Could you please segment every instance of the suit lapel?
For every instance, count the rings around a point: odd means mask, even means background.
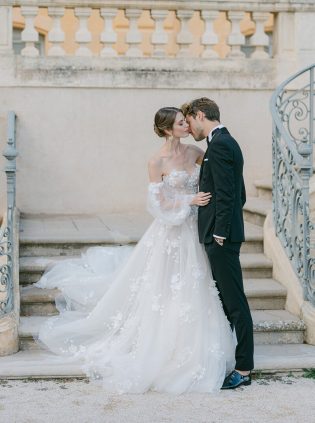
[[[224,127],[219,129],[218,130],[214,135],[209,143],[209,144],[204,156],[208,158],[208,153],[211,149],[211,146],[214,140],[221,134],[229,134],[229,132],[226,127]],[[204,160],[203,158],[202,164],[200,170],[199,180],[199,184],[200,184],[203,172],[204,164]]]
[[[199,177],[199,186],[200,184],[203,172],[204,164],[204,158],[203,159],[200,170]],[[204,156],[205,158],[206,157],[209,149],[209,146],[205,152]]]

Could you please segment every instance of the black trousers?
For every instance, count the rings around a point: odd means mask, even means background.
[[[239,256],[240,252],[241,243],[232,243],[225,239],[223,247],[213,240],[210,244],[205,244],[205,248],[210,262],[212,273],[218,289],[225,313],[233,329],[235,328],[237,339],[237,344],[235,354],[236,364],[235,368],[238,370],[251,370],[254,368],[253,355],[254,351],[253,332],[253,326],[252,319],[246,296],[244,292],[242,273]]]

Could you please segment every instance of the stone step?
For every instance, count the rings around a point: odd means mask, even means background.
[[[254,184],[256,188],[257,192],[259,198],[265,199],[271,201],[272,199],[272,183],[270,179],[262,179],[254,181]]]
[[[43,350],[32,350],[28,351],[20,351],[16,354],[4,357],[0,357],[0,379],[46,378],[68,378],[85,377],[80,362],[72,361],[63,357],[62,358]],[[274,373],[285,374],[291,372],[302,372],[305,368],[310,369],[315,368],[315,346],[304,344],[298,344],[280,345],[256,345],[254,358],[255,366],[253,373]]]
[[[256,345],[269,344],[292,344],[303,343],[305,324],[299,318],[284,310],[252,310],[252,316],[254,324],[254,336]],[[33,336],[37,335],[39,326],[48,318],[45,316],[29,316],[27,317],[21,317],[19,329],[20,343],[20,348],[23,350],[31,350],[40,349],[39,345],[35,343]]]
[[[12,379],[35,378],[57,378],[61,377],[70,378],[85,377],[79,362],[74,362],[64,357],[61,358],[49,352],[42,350],[30,350],[26,351],[20,350],[18,353],[4,357],[0,357],[0,379]]]
[[[62,260],[78,258],[80,256],[66,256],[68,257],[60,256],[52,256],[48,257],[42,256],[44,257],[20,257],[19,263],[19,267],[20,285],[31,284],[37,282],[43,274],[45,269],[50,265],[56,264],[58,262]]]
[[[90,229],[87,228],[83,231],[75,232],[71,231],[66,227],[64,232],[57,230],[55,219],[51,218],[48,222],[39,220],[38,222],[32,220],[32,226],[27,220],[21,223],[20,244],[20,257],[39,256],[69,256],[78,255],[89,247],[94,246],[103,246],[129,244],[133,244],[137,243],[147,228],[150,222],[146,217],[143,218],[142,227],[140,222],[137,222],[135,229],[128,220],[128,216],[125,216],[125,221],[123,226],[123,217],[119,217],[119,221],[122,226],[120,233],[106,230],[102,227],[99,227],[97,233],[92,226],[90,234],[86,233]],[[245,223],[245,233],[246,241],[242,246],[242,252],[263,252],[263,233],[261,227],[249,223]]]
[[[295,315],[285,310],[251,310],[254,327],[254,339],[256,345],[273,344],[296,344],[304,342],[304,337],[305,323]]]
[[[284,309],[286,297],[286,289],[279,283],[271,279],[244,279],[244,286],[248,301],[251,309],[266,310],[264,309],[275,310]],[[55,298],[59,291],[56,289],[43,289],[32,286],[25,286],[20,288],[21,308],[21,316],[49,316],[58,314],[55,305]]]
[[[97,245],[111,245],[132,244],[137,243],[146,230],[149,226],[153,219],[147,212],[134,214],[120,214],[74,215],[32,215],[22,214],[20,224],[20,256],[36,256],[75,255],[80,254],[80,252],[90,246]]]
[[[58,312],[55,306],[55,297],[60,292],[56,289],[44,289],[38,288],[31,285],[27,286],[20,286],[20,312],[22,316],[51,316],[59,313]]]
[[[287,291],[285,287],[278,282],[270,278],[268,279],[244,279],[244,288],[248,301],[251,310],[283,310],[285,306]]]
[[[242,268],[243,278],[246,279],[272,278],[272,261],[266,257],[263,253],[249,253],[247,254],[241,254],[240,259]]]
[[[24,285],[34,283],[38,281],[46,268],[62,260],[69,259],[78,258],[78,256],[45,256],[41,257],[20,257],[20,285]],[[243,278],[270,278],[272,275],[272,263],[263,253],[241,253],[241,263],[243,271]]]
[[[272,208],[272,202],[266,199],[257,197],[248,197],[243,209],[244,220],[255,225],[263,226],[266,217],[268,213]]]
[[[245,228],[245,241],[242,245],[241,250],[242,253],[263,253],[263,231],[261,227],[257,225],[251,224],[253,223],[244,222]]]

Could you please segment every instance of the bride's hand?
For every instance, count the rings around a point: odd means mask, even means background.
[[[193,199],[191,203],[191,205],[205,206],[206,205],[209,203],[212,196],[211,193],[198,192],[196,196]]]

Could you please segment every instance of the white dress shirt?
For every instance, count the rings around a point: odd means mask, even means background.
[[[212,135],[213,131],[217,129],[220,129],[226,127],[222,124],[220,124],[218,125],[212,129],[208,136],[208,141],[210,142],[213,136]]]

